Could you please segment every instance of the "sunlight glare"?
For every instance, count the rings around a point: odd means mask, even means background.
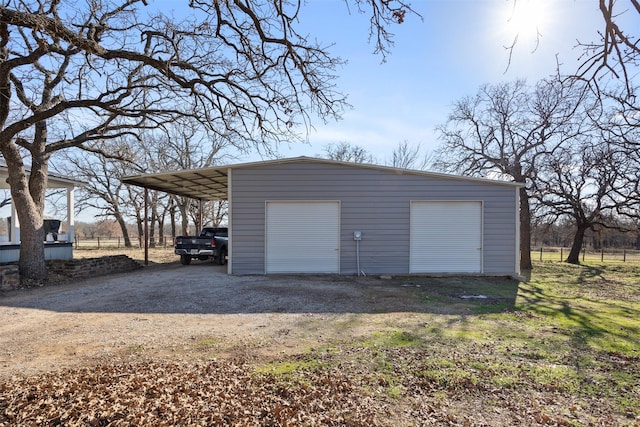
[[[548,1],[544,0],[512,0],[507,2],[506,15],[507,30],[513,37],[517,37],[519,41],[528,44],[532,43],[536,45],[540,38],[543,34],[548,22],[550,10],[549,9]]]

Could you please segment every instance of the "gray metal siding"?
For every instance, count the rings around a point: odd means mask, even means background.
[[[410,201],[415,200],[480,200],[484,201],[483,245],[483,270],[485,274],[515,274],[516,212],[515,189],[511,186],[399,173],[391,171],[300,161],[302,162],[232,169],[232,202],[233,274],[263,274],[265,270],[264,260],[265,234],[265,200],[341,200],[341,274],[356,274],[356,247],[352,231],[362,230],[362,240],[360,244],[360,266],[366,274],[407,274],[409,270],[409,235]]]

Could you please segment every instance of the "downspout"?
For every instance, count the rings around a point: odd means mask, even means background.
[[[356,240],[356,250],[357,268],[357,276],[361,276],[360,259],[360,240]]]

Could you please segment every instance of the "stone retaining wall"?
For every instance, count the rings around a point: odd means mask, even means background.
[[[71,278],[77,278],[102,275],[119,272],[132,271],[143,267],[139,263],[125,255],[114,255],[95,258],[87,258],[68,260],[51,260],[46,262],[48,272],[65,276]]]
[[[19,288],[20,284],[20,280],[19,269],[17,265],[0,265],[0,291],[6,291]]]
[[[142,268],[141,264],[125,255],[115,255],[96,258],[89,258],[66,260],[48,260],[46,263],[48,273],[69,278],[79,278],[104,275],[114,273],[131,271]],[[21,288],[18,264],[6,264],[0,266],[0,291],[7,291]]]

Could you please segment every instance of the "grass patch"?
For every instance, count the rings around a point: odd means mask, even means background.
[[[142,353],[145,351],[145,347],[141,344],[136,344],[132,345],[129,345],[128,348],[128,352],[131,354],[137,354]]]
[[[549,262],[538,263],[528,283],[515,283],[506,279],[460,278],[424,279],[415,288],[415,296],[424,304],[426,313],[411,315],[416,324],[387,322],[367,337],[357,340],[347,338],[327,345],[327,351],[312,350],[300,360],[287,360],[259,368],[258,372],[285,375],[291,381],[307,370],[326,371],[338,369],[359,383],[361,393],[384,396],[398,402],[428,402],[431,409],[442,406],[456,408],[467,417],[474,413],[474,407],[508,408],[512,416],[502,422],[517,425],[544,424],[571,425],[620,424],[637,425],[640,420],[640,266],[600,263],[580,266]],[[459,295],[486,295],[488,299],[460,300]],[[449,410],[447,417],[457,415]]]
[[[410,332],[395,330],[397,331],[378,332],[368,339],[363,342],[364,347],[377,347],[390,348],[418,346],[423,344],[422,338]]]
[[[221,341],[216,339],[210,338],[208,339],[203,339],[198,341],[197,343],[199,347],[208,348],[213,348],[219,345],[220,345]]]
[[[631,356],[640,356],[640,295],[640,267],[635,265],[611,264],[602,263],[578,266],[561,263],[546,262],[538,264],[530,281],[522,284],[518,295],[517,306],[519,310],[537,315],[541,320],[533,323],[556,329],[557,333],[564,335],[567,344],[575,348],[587,347],[602,351],[617,352]]]
[[[518,291],[519,282],[515,279],[495,277],[451,277],[407,278],[401,286],[414,287],[416,294],[428,312],[445,314],[455,312],[463,314],[474,314],[497,313],[513,309]]]

